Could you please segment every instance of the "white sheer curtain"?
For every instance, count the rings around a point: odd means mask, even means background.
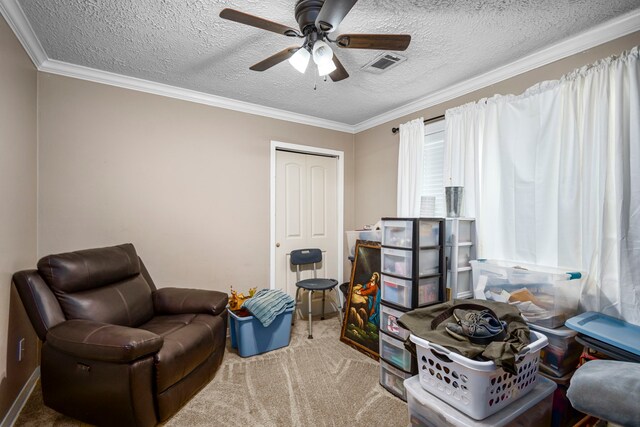
[[[452,185],[465,185],[467,215],[477,217],[479,257],[502,259],[577,269],[588,274],[581,298],[582,309],[597,311],[640,324],[640,179],[640,74],[638,47],[617,57],[612,57],[574,71],[557,81],[538,84],[519,96],[498,96],[449,110],[446,114],[446,138],[445,175]]]
[[[421,117],[399,126],[400,136],[398,163],[397,202],[397,216],[402,217],[420,217],[420,207],[422,180],[422,157],[424,141],[424,119]]]

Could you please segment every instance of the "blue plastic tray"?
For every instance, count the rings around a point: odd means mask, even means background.
[[[566,326],[583,334],[637,355],[640,355],[640,327],[626,322],[600,313],[592,312],[587,312],[568,319],[565,323]]]

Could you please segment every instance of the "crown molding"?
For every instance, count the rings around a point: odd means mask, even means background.
[[[173,86],[86,67],[55,60],[47,59],[38,69],[40,71],[109,85],[168,97],[197,103],[281,120],[328,129],[354,134],[353,126],[343,123],[264,106]]]
[[[443,90],[434,92],[417,100],[395,109],[359,123],[354,126],[354,133],[358,133],[388,122],[439,104],[518,75],[599,45],[624,36],[640,29],[640,9],[592,28],[589,30],[564,40],[511,63],[451,86]]]
[[[0,0],[0,11],[19,40],[37,69],[41,71],[119,87],[188,101],[221,108],[307,125],[354,134],[354,129],[352,125],[288,111],[186,89],[86,67],[49,59],[19,3],[15,0]]]
[[[38,68],[48,58],[33,29],[17,0],[0,0],[0,12],[4,17],[10,27],[13,31],[34,64]]]
[[[338,122],[209,94],[81,66],[49,59],[17,0],[0,0],[0,11],[3,15],[39,71],[66,76],[207,105],[296,123],[354,134],[394,120],[442,103],[588,49],[634,32],[640,28],[640,10],[634,11],[543,49],[519,60],[420,98],[403,106],[366,120],[355,125]]]

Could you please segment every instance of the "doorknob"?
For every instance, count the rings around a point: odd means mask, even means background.
[[[276,247],[279,248],[280,247],[280,243],[276,243]]]

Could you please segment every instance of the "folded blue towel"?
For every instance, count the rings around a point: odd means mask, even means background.
[[[286,311],[295,307],[295,302],[293,298],[281,290],[275,289],[262,289],[256,293],[253,297],[244,301],[242,308],[246,309],[262,323],[264,327],[268,327],[278,315]]]

